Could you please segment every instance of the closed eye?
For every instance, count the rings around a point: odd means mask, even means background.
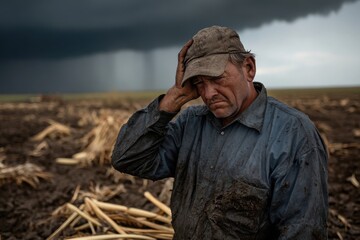
[[[226,79],[225,78],[223,75],[219,75],[221,76],[213,77],[209,78],[209,80],[215,82],[215,83],[219,83],[223,81],[222,80]]]
[[[217,81],[221,80],[225,77],[222,76],[217,76],[219,77],[215,77],[210,80]]]
[[[194,78],[191,83],[194,85],[197,85],[203,83],[203,80],[202,80],[198,78]]]

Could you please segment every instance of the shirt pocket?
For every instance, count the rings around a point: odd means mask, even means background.
[[[212,201],[209,201],[206,207],[206,213],[211,226],[211,229],[213,233],[214,239],[239,239],[239,235],[243,237],[240,239],[255,239],[256,235],[260,228],[265,214],[268,200],[268,189],[251,184],[248,183],[242,180],[236,180],[230,187],[219,193],[215,197]]]

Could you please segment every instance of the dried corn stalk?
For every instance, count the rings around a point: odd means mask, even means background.
[[[352,149],[350,148],[360,149],[360,143],[354,142],[352,143],[330,143],[328,147],[331,154],[332,153],[333,153],[337,151],[341,151],[345,149]]]
[[[31,153],[30,151],[30,156],[39,157],[43,155],[44,155],[44,154],[49,147],[48,143],[45,141],[43,141],[39,143]]]
[[[360,137],[360,129],[358,128],[354,129],[353,130],[353,135],[356,137]]]
[[[6,159],[5,150],[4,148],[0,148],[0,169],[5,167],[5,165],[3,163],[4,160]]]
[[[107,201],[111,199],[115,196],[122,193],[126,193],[126,190],[123,184],[119,184],[110,186],[101,186],[97,183],[95,186],[91,184],[89,188],[89,191],[83,190],[80,189],[80,185],[78,185],[75,189],[72,197],[69,203],[74,203],[75,201],[79,202],[79,201],[83,202],[85,198],[90,198],[99,200],[103,201]],[[68,208],[67,208],[66,204],[62,204],[64,205],[60,206],[53,211],[51,215],[53,216],[57,216],[69,214]]]
[[[92,185],[90,187],[90,192],[88,192],[88,194],[85,192],[80,191],[79,196],[85,198],[86,195],[93,198],[96,199],[100,200],[107,201],[111,199],[115,196],[121,193],[126,193],[126,190],[123,184],[119,184],[110,186],[101,186],[98,184],[94,185],[96,186]]]
[[[0,170],[0,185],[4,184],[8,182],[14,181],[19,185],[25,182],[32,186],[34,188],[36,188],[40,181],[40,179],[48,180],[52,178],[51,174],[43,171],[40,167],[34,164],[30,163],[24,163],[26,164],[19,165],[12,167],[3,166]]]
[[[172,192],[174,179],[172,178],[168,178],[170,179],[167,179],[163,186],[163,188],[159,195],[159,199],[160,201],[165,203],[166,205],[170,205],[171,195]]]
[[[71,131],[71,128],[67,126],[50,119],[48,122],[50,125],[42,131],[31,138],[32,141],[41,141],[47,137],[50,136],[54,135],[59,136],[70,135]]]
[[[333,130],[331,126],[330,127],[327,123],[323,122],[319,122],[321,121],[317,122],[316,121],[316,125],[320,132],[329,133],[327,132],[332,132],[332,130]]]
[[[347,180],[351,182],[356,188],[359,188],[360,187],[360,183],[359,182],[356,178],[355,174],[351,174],[353,175],[345,180]]]
[[[339,105],[343,107],[344,107],[350,103],[350,99],[348,98],[343,98],[345,99],[342,99],[339,101]]]
[[[118,116],[112,116],[109,112],[105,112],[105,114],[97,119],[93,115],[96,126],[82,138],[80,140],[85,148],[80,152],[75,154],[70,158],[60,158],[56,159],[57,163],[70,165],[79,164],[85,166],[89,166],[95,163],[102,165],[110,161],[110,157],[117,135],[119,130],[121,126],[129,117],[131,113],[125,112],[121,112],[116,115]]]
[[[148,191],[144,193],[144,196],[151,202],[165,213],[170,217],[172,216],[172,214],[170,208],[168,206],[157,199],[149,192]]]
[[[336,217],[345,227],[345,229],[351,228],[351,225],[345,217],[337,212],[335,209],[329,209],[330,214]]]
[[[134,176],[128,174],[122,173],[116,170],[112,167],[107,170],[106,175],[107,177],[111,177],[115,183],[125,182],[128,181],[132,183],[133,184],[135,184],[136,181]]]
[[[336,233],[340,240],[343,240],[343,238],[340,232],[338,230]]]
[[[86,197],[84,200],[84,204],[78,208],[75,206],[69,203],[65,205],[68,211],[73,212],[70,216],[52,235],[47,238],[48,240],[57,239],[63,230],[69,227],[78,233],[70,238],[71,239],[127,239],[172,239],[173,237],[174,231],[171,225],[171,219],[169,216],[161,215],[141,209],[131,208],[121,205],[103,202],[97,200],[93,198]],[[159,200],[155,199],[150,193],[148,193],[153,199],[152,201],[158,204]],[[92,236],[84,236],[90,229],[92,233]],[[117,234],[113,232],[114,230]]]

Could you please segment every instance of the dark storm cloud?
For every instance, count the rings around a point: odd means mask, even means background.
[[[73,57],[92,53],[125,49],[148,50],[150,49],[182,44],[201,28],[212,25],[224,25],[240,30],[259,26],[274,20],[282,20],[289,21],[311,14],[327,14],[340,8],[344,2],[353,2],[357,0],[295,0],[291,1],[281,0],[266,1],[216,0],[186,0],[180,1],[156,0],[143,0],[139,1],[131,0],[103,0],[99,1],[91,0],[60,0],[56,1],[46,0],[20,0],[10,0],[0,2],[0,60],[10,59],[55,58]]]

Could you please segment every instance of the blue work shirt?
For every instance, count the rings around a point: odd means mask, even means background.
[[[158,108],[161,97],[157,98],[145,108],[136,112],[122,128],[115,145],[112,158],[113,165],[118,171],[153,180],[171,177],[175,179],[171,198],[172,222],[175,232],[174,239],[327,239],[327,212],[328,208],[327,191],[327,153],[326,148],[316,128],[306,115],[267,95],[265,87],[260,83],[253,83],[259,94],[249,107],[232,123],[224,127],[205,105],[193,106],[186,109],[173,121],[175,114],[159,111]]]

